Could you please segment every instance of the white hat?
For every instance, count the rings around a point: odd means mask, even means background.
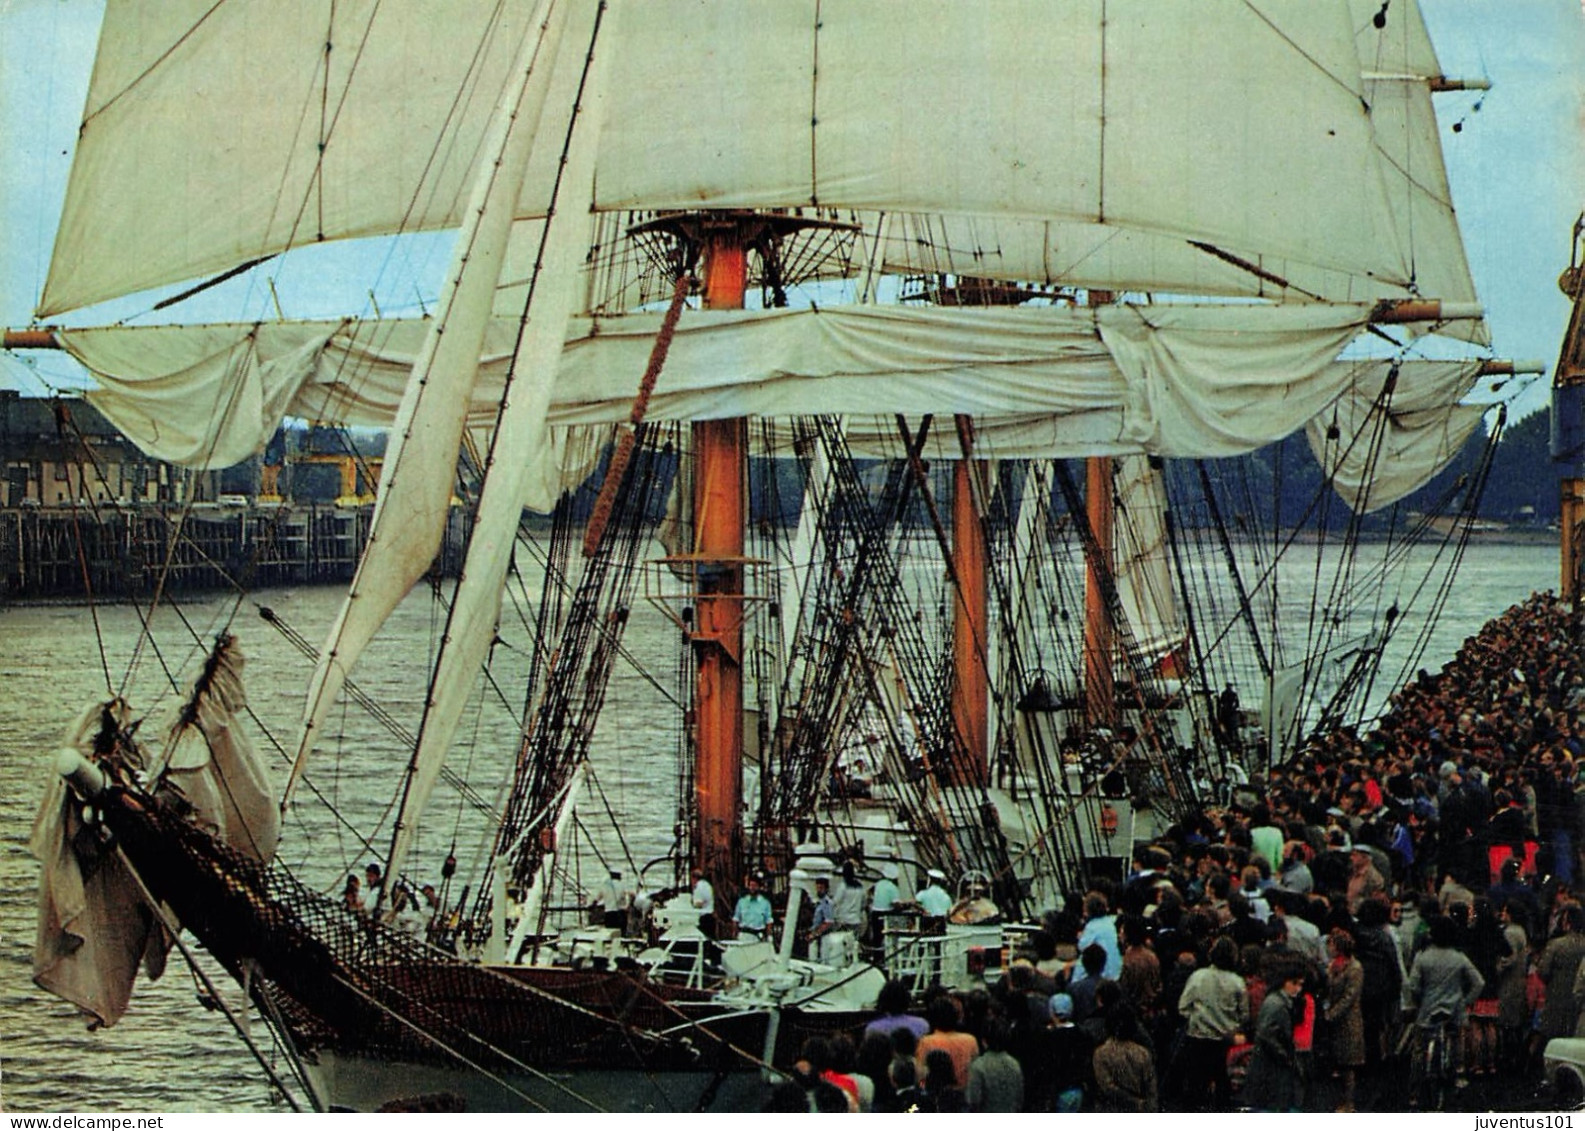
[[[947,878],[944,872],[938,869],[931,868],[927,870],[927,876],[932,879],[939,880],[944,880]]]
[[[893,880],[897,879],[900,873],[898,866],[894,863],[887,862],[881,866],[881,873],[886,879]]]

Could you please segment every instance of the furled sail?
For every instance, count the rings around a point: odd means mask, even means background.
[[[192,808],[195,821],[211,829],[221,839],[246,856],[267,863],[274,857],[279,837],[279,812],[273,785],[244,728],[236,724],[248,706],[243,680],[245,658],[234,637],[226,637],[217,647],[193,691],[188,709],[172,728],[167,746],[154,768],[168,786],[177,789]]]
[[[1116,584],[1128,637],[1128,645],[1138,657],[1154,665],[1185,642],[1185,628],[1178,613],[1167,545],[1166,522],[1167,500],[1161,474],[1145,456],[1133,455],[1118,460],[1113,471],[1118,510]]]
[[[1348,374],[1331,368],[1338,351],[1369,319],[1367,306],[1283,307],[1181,304],[1150,307],[966,309],[864,306],[795,310],[693,312],[677,330],[663,384],[649,403],[650,420],[802,415],[815,403],[826,411],[1043,418],[1054,443],[1063,433],[1059,417],[1105,417],[1107,433],[1043,455],[1094,454],[1083,446],[1102,438],[1113,452],[1214,456],[1240,454],[1285,435],[1328,405],[1348,383]],[[303,323],[294,328],[233,326],[230,331],[276,375],[283,414],[349,424],[390,426],[426,323]],[[155,413],[178,381],[190,382],[193,397],[224,382],[229,355],[212,338],[220,329],[173,326],[161,330],[116,328],[61,331],[62,342],[92,371],[106,374],[93,402],[140,444],[163,456],[201,445],[184,438],[182,450],[165,449]],[[606,425],[626,420],[660,315],[638,314],[611,319],[572,320],[550,411],[552,426]],[[495,324],[488,334],[469,422],[486,428],[499,397],[515,325]],[[256,418],[253,451],[263,446],[281,419]],[[138,356],[138,378],[117,380],[108,369]]]
[[[603,113],[595,208],[616,211],[674,208],[822,208],[1065,222],[1202,242],[1253,264],[1272,258],[1357,279],[1364,297],[1414,280],[1390,203],[1347,8],[1232,0],[1163,4],[1156,0],[1003,0],[987,5],[819,0],[652,0],[612,5],[607,36],[617,83]],[[531,20],[529,0],[463,9],[344,0],[282,18],[265,2],[148,4],[110,2],[41,316],[229,268],[306,242],[458,225],[491,108]],[[547,119],[518,196],[518,216],[543,215],[596,4],[578,4],[549,85],[561,120]]]
[[[170,941],[145,904],[142,889],[99,822],[90,824],[61,776],[52,776],[32,831],[28,848],[42,864],[34,958],[34,981],[93,1016],[95,1025],[113,1025],[125,1013],[140,962],[152,978],[159,978]],[[170,733],[170,743],[152,763],[130,738],[140,722],[125,701],[117,700],[84,709],[63,747],[87,766],[107,728],[124,737],[116,744],[123,771],[146,773],[166,795],[176,793],[193,820],[238,852],[267,864],[273,857],[280,827],[269,776],[236,718],[247,707],[242,681],[244,658],[233,637],[219,641]]]
[[[153,457],[198,470],[232,467],[259,452],[287,415],[301,415],[300,393],[306,377],[337,360],[326,356],[327,347],[345,331],[335,326],[276,323],[250,326],[219,324],[75,331],[62,334],[63,345],[94,374],[98,387],[87,394],[128,438]],[[401,390],[399,385],[384,407],[384,427],[393,421]],[[410,333],[406,338],[415,353],[419,339]]]
[[[1390,505],[1424,485],[1460,451],[1491,406],[1458,404],[1473,388],[1479,373],[1479,363],[1415,361],[1395,365],[1387,362],[1339,364],[1334,368],[1350,373],[1349,382],[1331,410],[1312,419],[1305,428],[1310,448],[1340,495],[1357,511],[1371,511]]]
[[[83,817],[80,806],[73,802],[64,778],[52,775],[29,838],[29,851],[41,862],[38,923],[33,956],[33,981],[92,1016],[95,1025],[114,1025],[126,1011],[139,965],[148,954],[156,970],[163,966],[164,947],[132,877]],[[83,712],[68,739],[67,748],[89,753],[105,712],[113,712],[120,726],[131,722],[131,712],[120,702],[94,705]]]

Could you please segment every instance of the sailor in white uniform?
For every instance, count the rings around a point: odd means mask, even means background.
[[[864,930],[866,893],[864,886],[858,881],[854,865],[850,861],[842,865],[841,882],[833,889],[831,899],[834,928],[825,941],[823,960],[833,965],[845,966],[856,960],[859,934]]]
[[[928,916],[936,918],[944,918],[952,908],[953,898],[942,885],[947,878],[942,871],[932,868],[927,871],[927,884],[916,895],[916,901],[923,912]]]
[[[896,881],[900,873],[896,863],[886,862],[881,865],[881,877],[871,889],[868,927],[866,945],[873,949],[878,949],[884,944],[885,916],[895,908],[901,900],[900,891]]]
[[[624,884],[621,871],[613,869],[609,874],[609,878],[597,891],[593,906],[598,909],[600,926],[626,931],[629,910],[633,899],[633,891]]]
[[[700,912],[699,929],[708,938],[715,938],[715,895],[713,886],[705,876],[702,870],[696,867],[692,872],[695,881],[691,896],[691,905]]]

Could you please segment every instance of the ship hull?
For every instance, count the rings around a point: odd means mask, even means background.
[[[542,1076],[509,1069],[494,1076],[427,1062],[382,1059],[350,1053],[323,1052],[304,1067],[320,1105],[329,1110],[463,1110],[474,1113],[537,1110],[572,1112],[752,1111],[761,1107],[767,1085],[761,1073],[754,1070],[719,1073],[711,1071],[648,1072],[634,1069],[598,1069],[558,1070]]]
[[[759,1107],[765,1064],[790,1064],[808,1037],[844,1032],[856,1037],[870,1015],[864,1010],[775,1008],[769,1002],[733,1003],[706,989],[654,977],[643,967],[496,966],[456,959],[305,888],[283,871],[242,855],[154,800],[121,795],[106,806],[105,818],[140,879],[244,986],[269,1022],[296,1052],[320,1105],[369,1110],[431,1094],[470,1110],[739,1110]]]

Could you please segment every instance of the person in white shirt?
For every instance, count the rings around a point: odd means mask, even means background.
[[[598,910],[600,925],[620,930],[626,929],[629,908],[633,898],[631,890],[624,885],[621,871],[613,869],[609,874],[608,880],[599,887],[593,901],[593,907]]]
[[[416,939],[423,939],[426,935],[428,923],[427,916],[418,905],[417,898],[411,887],[404,884],[395,888],[392,904],[393,912],[393,923],[398,930]]]
[[[1111,913],[1106,897],[1098,892],[1091,892],[1085,896],[1084,905],[1085,923],[1078,940],[1078,947],[1081,953],[1090,944],[1099,944],[1106,953],[1106,964],[1102,973],[1103,979],[1116,981],[1122,970],[1122,955],[1117,936],[1116,915]]]
[[[858,938],[865,925],[865,888],[857,879],[854,864],[846,861],[842,866],[840,881],[829,889],[830,925],[821,941],[820,960],[830,965],[845,966],[857,957]]]
[[[705,876],[702,869],[695,867],[693,871],[694,884],[691,895],[692,906],[700,911],[699,928],[707,938],[715,938],[715,895],[713,886]]]
[[[370,862],[365,868],[365,879],[362,889],[363,908],[366,914],[372,915],[375,911],[382,893],[382,873],[379,864]]]
[[[862,883],[858,881],[854,866],[850,861],[842,865],[841,882],[833,889],[832,896],[834,918],[838,929],[858,933],[863,929],[866,891]]]
[[[867,931],[865,938],[866,945],[874,950],[882,947],[884,940],[885,916],[900,903],[900,891],[896,881],[900,873],[896,863],[886,862],[880,866],[881,877],[871,889]]]
[[[900,892],[896,881],[900,873],[897,864],[888,862],[881,865],[881,879],[876,882],[871,892],[870,911],[876,914],[891,911],[900,900]]]
[[[944,873],[936,869],[928,869],[927,874],[927,885],[916,893],[916,902],[924,913],[929,917],[944,918],[951,909],[953,901],[951,896],[941,884],[946,878]]]

